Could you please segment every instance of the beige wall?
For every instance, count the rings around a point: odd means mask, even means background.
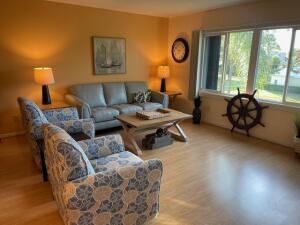
[[[148,80],[152,88],[158,88],[160,82],[155,76],[155,70],[156,66],[167,62],[167,54],[171,70],[171,76],[167,81],[168,90],[181,90],[184,95],[176,101],[176,105],[181,111],[191,112],[193,105],[187,98],[189,77],[189,58],[185,63],[177,64],[171,59],[170,49],[174,39],[180,36],[186,37],[190,41],[192,30],[201,29],[221,29],[239,26],[247,26],[272,23],[286,23],[300,21],[299,13],[300,1],[277,1],[273,0],[215,10],[197,14],[172,18],[168,19],[109,11],[42,1],[23,0],[11,0],[1,4],[0,15],[0,93],[1,100],[0,107],[0,133],[14,132],[21,129],[16,101],[17,96],[24,95],[40,102],[40,86],[33,82],[32,67],[47,66],[53,67],[56,83],[50,87],[53,99],[61,99],[68,86],[77,83],[103,81]],[[91,39],[92,35],[101,36],[126,37],[127,43],[127,73],[123,75],[97,76],[92,75],[92,60]],[[293,121],[295,110],[272,106],[265,113],[263,118],[266,128],[256,127],[251,132],[254,136],[285,145],[291,146],[294,133]],[[222,97],[207,96],[203,98],[203,121],[227,128],[231,127],[226,118],[220,117],[225,110],[226,104]]]
[[[0,120],[0,134],[17,131],[21,129],[18,110],[16,100],[17,96],[26,96],[40,102],[41,87],[33,82],[32,67],[48,66],[53,68],[56,83],[50,87],[53,100],[61,99],[68,86],[77,83],[108,81],[140,80],[149,81],[152,87],[158,87],[160,81],[152,76],[157,65],[167,62],[167,52],[168,20],[164,18],[145,16],[110,11],[43,1],[23,0],[1,1],[0,16]],[[92,73],[92,59],[91,36],[98,36],[121,37],[126,38],[126,47],[127,73],[123,75],[95,76]]]
[[[177,104],[178,109],[189,112],[191,112],[193,106],[192,102],[187,100],[189,75],[189,59],[182,64],[178,64],[173,61],[170,55],[170,49],[173,42],[177,37],[182,36],[187,38],[190,43],[191,37],[191,31],[201,29],[223,29],[232,27],[247,26],[251,26],[261,24],[284,23],[294,23],[300,20],[299,11],[300,5],[300,1],[280,1],[272,0],[268,1],[254,3],[238,6],[220,9],[192,15],[172,18],[169,21],[169,61],[171,73],[171,78],[167,80],[169,89],[181,90],[184,94],[182,98],[178,99]],[[262,118],[267,128],[257,127],[251,130],[251,134],[257,137],[288,146],[292,146],[292,141],[294,134],[294,129],[293,122],[295,110],[272,106],[266,110]],[[222,117],[221,114],[225,113],[226,103],[222,97],[208,96],[203,96],[203,120],[221,127],[232,128],[226,118]]]

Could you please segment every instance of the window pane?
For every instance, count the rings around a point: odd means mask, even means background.
[[[284,92],[285,81],[286,77],[288,60],[290,47],[291,43],[292,29],[283,29],[263,30],[261,34],[260,44],[259,49],[258,65],[256,73],[255,87],[258,91],[257,97],[261,99],[276,101],[282,101]]]
[[[221,39],[220,55],[219,62],[218,79],[217,90],[220,91],[221,91],[222,79],[223,70],[224,64],[225,45],[225,35],[223,35],[222,34]]]
[[[206,83],[205,88],[208,89],[216,90],[220,91],[221,89],[222,75],[223,62],[224,50],[224,45],[225,35],[220,35],[216,36],[212,36],[207,38],[207,44],[206,42],[207,47],[206,58],[207,56],[206,71],[207,76],[206,79]]]
[[[229,34],[229,41],[227,57],[226,64],[224,82],[224,93],[231,94],[237,94],[237,87],[239,87],[242,93],[246,91],[248,75],[249,64],[250,60],[250,56],[252,41],[253,31],[248,31],[246,32],[235,32]]]
[[[297,30],[296,33],[294,46],[292,54],[292,58],[289,76],[288,87],[287,92],[286,101],[297,103],[300,103],[300,30]]]

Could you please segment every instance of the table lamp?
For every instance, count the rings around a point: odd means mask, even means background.
[[[48,84],[52,84],[55,82],[54,79],[53,75],[52,68],[45,67],[42,67],[38,68],[34,68],[34,79],[36,83],[41,84],[42,84],[42,104],[45,105],[51,104],[51,98],[49,93]]]
[[[161,85],[160,92],[166,92],[166,83],[165,79],[169,77],[170,73],[169,68],[169,66],[159,66],[158,69],[158,75],[161,79]]]

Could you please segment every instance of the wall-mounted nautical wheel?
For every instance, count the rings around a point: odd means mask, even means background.
[[[257,90],[254,91],[253,94],[240,93],[239,87],[238,89],[237,87],[238,93],[238,94],[231,99],[224,99],[228,102],[227,107],[227,113],[222,115],[223,116],[227,116],[229,121],[233,126],[231,130],[233,132],[235,128],[242,129],[240,130],[245,130],[247,134],[248,137],[249,135],[249,130],[259,124],[260,125],[264,127],[266,126],[261,122],[262,114],[263,109],[268,108],[268,106],[261,106],[254,97],[254,94],[255,96]]]

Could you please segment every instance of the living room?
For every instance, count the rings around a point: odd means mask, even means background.
[[[1,206],[0,224],[129,224],[151,224],[206,225],[299,224],[300,167],[299,160],[300,144],[300,96],[300,75],[299,0],[241,0],[135,1],[25,0],[2,1],[0,19],[0,72],[1,76],[0,89],[2,102],[0,106],[0,168]],[[62,150],[61,141],[67,146]]]

